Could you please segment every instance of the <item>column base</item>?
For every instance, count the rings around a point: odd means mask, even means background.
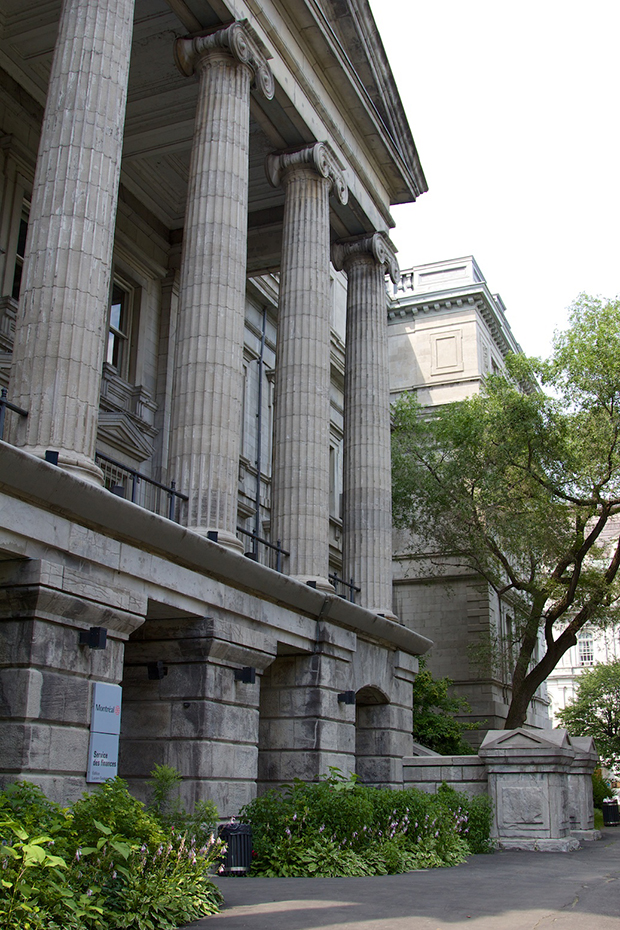
[[[244,550],[244,545],[235,535],[224,530],[214,528],[194,527],[187,527],[191,530],[201,536],[230,550],[239,554],[243,554]]]
[[[335,590],[334,586],[329,581],[329,580],[320,576],[298,575],[291,575],[290,577],[319,591],[327,593],[334,594]]]
[[[93,460],[84,455],[70,450],[54,449],[47,449],[40,446],[24,446],[19,448],[23,451],[45,461],[47,452],[57,454],[57,462],[50,461],[51,465],[69,473],[82,480],[100,487],[104,486],[104,476],[102,471]]]
[[[388,620],[401,624],[402,622],[392,611],[391,609],[381,608],[367,608],[373,613]]]

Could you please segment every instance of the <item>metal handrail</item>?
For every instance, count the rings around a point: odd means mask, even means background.
[[[131,502],[136,503],[136,497],[137,485],[142,481],[148,484],[166,492],[170,499],[169,503],[168,518],[175,522],[175,498],[185,501],[189,500],[189,496],[176,490],[175,484],[172,480],[169,486],[149,477],[125,464],[106,455],[96,450],[95,459],[102,460],[127,473],[132,478],[131,493]]]
[[[6,409],[12,410],[23,417],[27,417],[29,412],[7,400],[7,388],[2,388],[0,392],[0,440],[3,440],[4,429],[6,413]]]
[[[290,556],[290,552],[283,549],[279,539],[275,545],[267,540],[258,536],[255,531],[249,531],[237,525],[237,532],[252,539],[256,544],[260,544],[276,552],[276,571],[282,572],[281,561],[281,556]],[[252,553],[245,553],[247,557],[252,558],[256,561],[256,545]]]
[[[336,590],[336,594],[341,597],[345,597],[345,595],[340,594],[338,590],[338,584],[349,590],[348,600],[353,603],[355,603],[355,594],[361,592],[361,588],[356,586],[352,577],[348,583],[334,572],[328,576],[329,581],[333,583]]]

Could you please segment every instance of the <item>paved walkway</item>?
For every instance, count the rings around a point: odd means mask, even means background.
[[[371,878],[329,879],[288,879],[222,878],[217,880],[227,903],[220,914],[191,924],[192,930],[465,930],[620,930],[620,829],[607,828],[601,841],[587,844],[574,853],[498,852],[492,855],[474,856],[458,867]]]

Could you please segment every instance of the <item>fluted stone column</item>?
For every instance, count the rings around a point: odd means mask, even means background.
[[[174,57],[183,74],[199,73],[199,94],[190,169],[181,272],[177,342],[175,395],[173,401],[170,472],[183,492],[189,495],[187,526],[203,534],[216,530],[219,542],[241,552],[242,546],[236,536],[238,475],[240,447],[243,379],[243,346],[246,280],[250,86],[254,78],[266,98],[274,96],[273,78],[258,38],[246,24],[237,23],[203,36],[176,40]]]
[[[135,0],[64,0],[53,60],[34,183],[20,312],[16,329],[10,392],[10,400],[29,411],[27,420],[12,418],[11,442],[42,458],[48,448],[59,452],[59,464],[91,481],[101,482],[102,476],[94,461],[101,376],[107,321],[112,255]]]
[[[382,614],[392,615],[392,526],[389,387],[385,274],[387,268],[395,284],[400,276],[392,244],[386,235],[378,233],[334,244],[332,255],[335,267],[346,271],[348,280],[345,362],[343,512],[343,578],[352,578],[361,591],[358,601],[361,605]]]
[[[271,539],[280,539],[284,548],[290,551],[289,573],[303,581],[316,583],[317,587],[329,590],[329,542],[330,308],[329,274],[330,258],[329,194],[332,189],[342,204],[346,203],[348,191],[335,156],[326,143],[317,143],[295,151],[268,156],[266,170],[271,184],[284,186],[285,196],[277,346]]]

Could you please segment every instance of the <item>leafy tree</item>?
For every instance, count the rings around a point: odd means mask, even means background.
[[[463,733],[466,729],[477,729],[477,724],[462,723],[453,716],[460,711],[470,710],[466,699],[450,695],[448,690],[452,682],[449,678],[435,679],[421,659],[420,670],[413,684],[413,736],[415,740],[430,749],[443,755],[460,754],[470,754],[474,751],[470,745],[463,740]]]
[[[575,696],[557,716],[572,736],[593,736],[601,759],[609,767],[620,765],[620,659],[610,663],[598,665],[583,672],[579,677]]]
[[[441,554],[434,569],[440,575],[446,559],[474,570],[515,605],[514,642],[508,645],[512,674],[512,699],[505,726],[509,729],[523,724],[533,694],[572,645],[584,624],[612,623],[618,615],[620,549],[617,517],[620,507],[620,300],[608,301],[581,295],[571,308],[568,331],[556,335],[552,355],[546,362],[515,355],[508,357],[506,373],[487,376],[481,394],[425,412],[410,395],[401,396],[394,409],[393,460],[394,513],[396,525],[410,530],[413,551]]]

